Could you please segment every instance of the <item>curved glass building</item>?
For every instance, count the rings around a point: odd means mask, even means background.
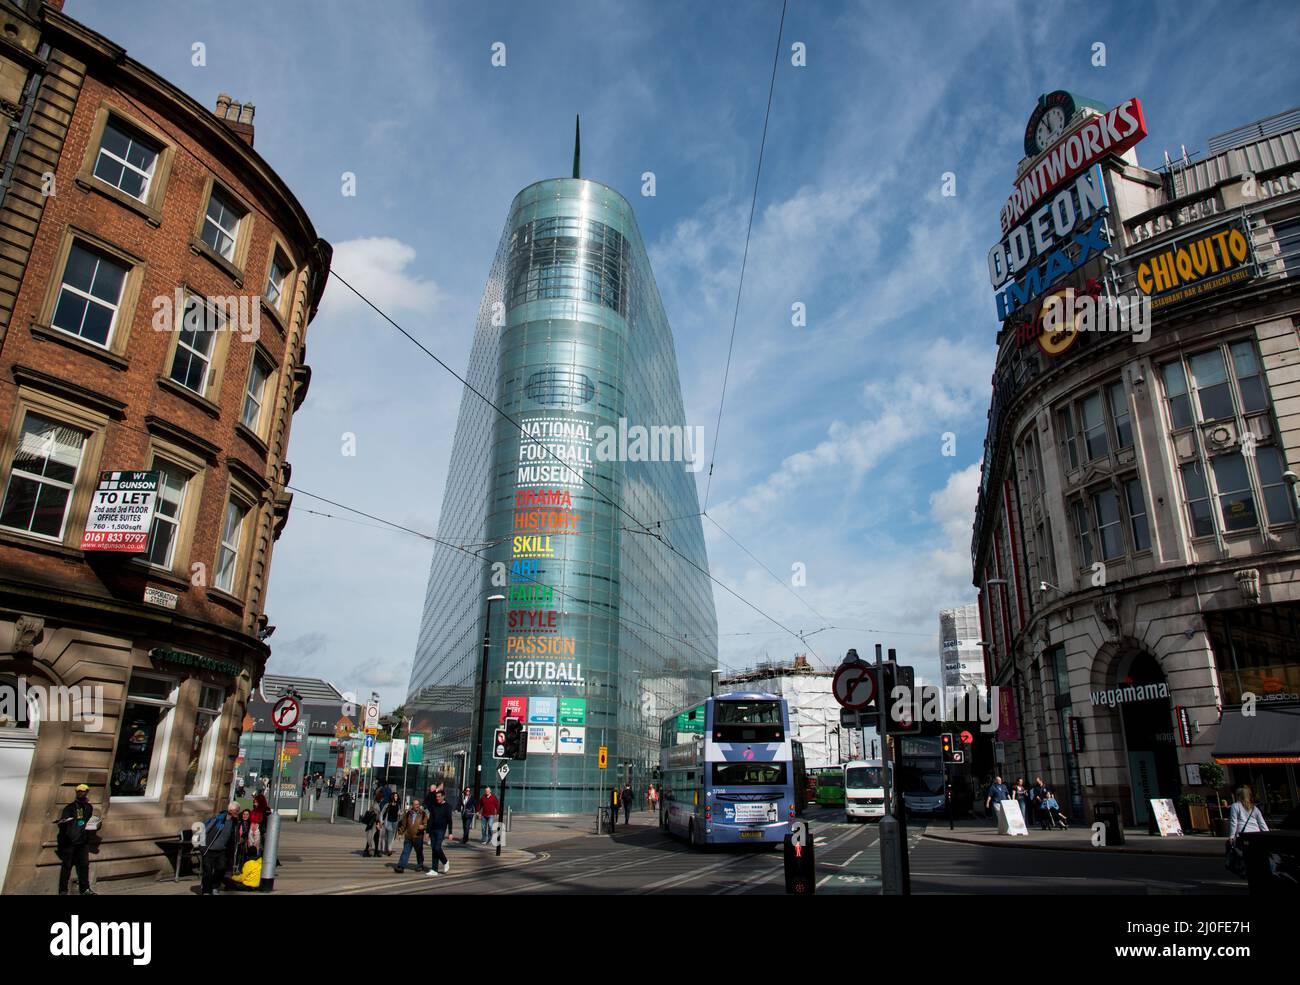
[[[604,802],[613,781],[630,781],[641,794],[658,761],[658,722],[671,711],[706,696],[717,659],[716,620],[694,476],[701,460],[701,429],[686,427],[672,336],[631,206],[617,191],[587,179],[554,179],[531,185],[515,197],[482,300],[467,378],[474,389],[495,401],[502,414],[467,388],[462,401],[437,536],[461,548],[435,546],[407,705],[415,729],[426,735],[425,765],[453,783],[475,773],[477,750],[482,749],[481,783],[497,784],[492,734],[508,711],[528,724],[528,760],[510,764],[509,804],[522,813],[575,813]],[[608,747],[608,769],[599,769],[597,752]]]

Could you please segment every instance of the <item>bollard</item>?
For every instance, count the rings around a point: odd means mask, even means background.
[[[900,844],[901,829],[897,820],[892,815],[886,815],[879,821],[879,835],[881,850],[882,895],[901,895],[903,883],[902,870],[902,854]]]
[[[185,837],[185,832],[183,829],[178,836],[179,847],[177,852],[176,863],[173,882],[178,882],[180,874],[182,855],[186,850]]]
[[[335,821],[337,798],[331,797],[330,800],[330,814],[329,823],[332,825]]]
[[[281,817],[279,811],[271,813],[267,819],[267,826],[264,849],[262,856],[262,877],[258,889],[262,891],[273,891],[276,871]]]

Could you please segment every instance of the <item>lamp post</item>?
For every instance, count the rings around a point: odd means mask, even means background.
[[[505,600],[505,596],[498,594],[487,596],[484,629],[484,637],[479,671],[480,683],[477,705],[472,720],[477,719],[477,727],[475,735],[475,779],[473,789],[476,797],[481,790],[483,735],[486,718],[486,701],[492,606],[494,602]],[[465,773],[468,780],[469,771]]]

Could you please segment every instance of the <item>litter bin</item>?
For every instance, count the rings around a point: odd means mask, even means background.
[[[1280,830],[1264,832],[1245,832],[1237,838],[1245,855],[1247,882],[1252,896],[1285,896],[1293,900],[1300,896],[1300,831]]]
[[[1094,822],[1099,822],[1105,824],[1106,846],[1119,846],[1125,843],[1120,807],[1117,802],[1099,802],[1094,805]]]

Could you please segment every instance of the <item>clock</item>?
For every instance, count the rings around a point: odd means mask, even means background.
[[[1026,127],[1024,145],[1026,156],[1035,157],[1051,146],[1061,137],[1077,109],[1075,97],[1067,91],[1058,90],[1053,92],[1041,95]]]

